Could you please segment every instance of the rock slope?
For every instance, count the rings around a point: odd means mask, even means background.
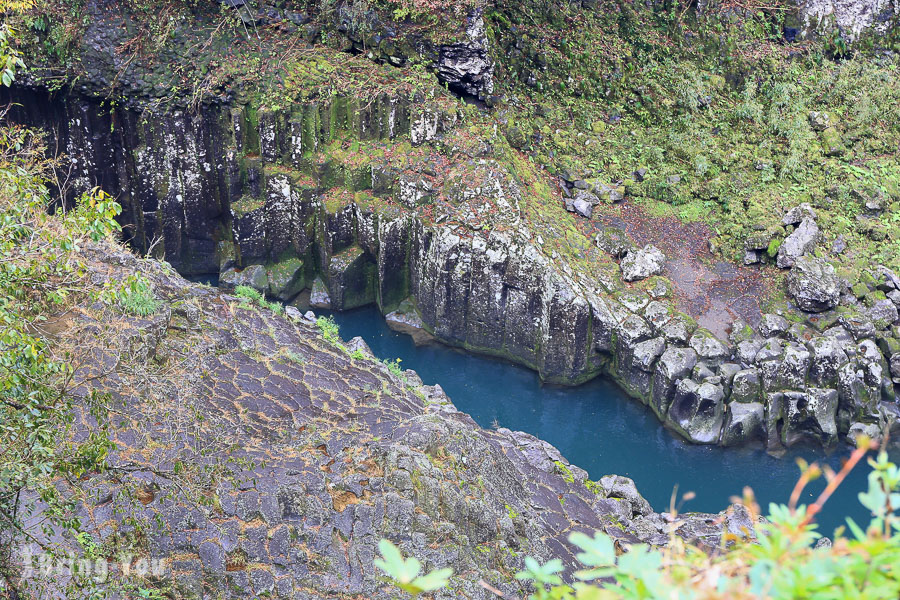
[[[628,479],[612,475],[594,483],[548,444],[522,432],[481,430],[467,415],[457,412],[438,386],[423,386],[413,371],[398,374],[373,358],[359,338],[345,345],[290,309],[286,317],[202,285],[189,284],[165,265],[102,244],[85,250],[90,279],[99,286],[137,275],[149,282],[160,304],[154,315],[142,318],[125,315],[114,305],[97,304],[78,308],[48,322],[56,347],[82,357],[74,376],[76,397],[83,398],[83,411],[76,419],[72,435],[86,436],[108,417],[114,446],[108,469],[65,484],[99,556],[166,559],[167,571],[159,578],[141,579],[115,572],[106,584],[111,592],[124,583],[166,589],[179,597],[392,598],[396,595],[371,566],[379,539],[388,538],[432,568],[450,566],[457,572],[449,589],[435,597],[491,598],[477,583],[482,578],[510,594],[526,593],[512,577],[526,556],[562,559],[569,569],[575,561],[566,537],[573,531],[605,531],[624,547],[634,542],[667,543],[670,528],[665,516],[654,512]],[[684,515],[675,527],[677,535],[714,548],[724,527],[735,533],[753,526],[741,509],[720,515]],[[100,394],[103,416],[86,408]]]

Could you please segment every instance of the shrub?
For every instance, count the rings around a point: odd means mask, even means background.
[[[251,287],[243,285],[239,285],[235,290],[235,295],[241,298],[254,302],[260,303],[264,301],[263,295],[257,290]]]
[[[28,538],[40,528],[52,528],[61,533],[78,533],[81,524],[69,512],[72,505],[55,484],[61,479],[76,479],[88,472],[102,472],[111,445],[100,410],[96,412],[98,432],[76,442],[68,436],[74,400],[69,392],[75,357],[59,356],[38,333],[47,316],[61,312],[74,299],[89,303],[103,298],[84,277],[87,271],[79,256],[80,246],[109,237],[119,228],[114,218],[122,209],[107,195],[96,189],[82,197],[76,210],[50,215],[47,209],[51,200],[43,179],[50,166],[44,161],[42,144],[34,133],[15,127],[0,127],[0,257],[0,397],[0,512],[5,543],[9,531]],[[15,567],[10,563],[13,544],[0,544],[0,588],[14,588]],[[100,404],[95,397],[86,398],[85,407],[92,410]],[[46,520],[26,519],[40,509]]]
[[[331,316],[326,317],[322,316],[317,318],[316,323],[326,341],[333,343],[340,343],[340,334],[339,327]]]

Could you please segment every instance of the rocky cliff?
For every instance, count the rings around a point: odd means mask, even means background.
[[[439,386],[424,386],[413,371],[392,370],[373,357],[361,339],[344,342],[291,308],[285,316],[250,301],[183,280],[167,265],[144,259],[102,243],[82,251],[89,279],[99,288],[137,276],[148,283],[157,303],[153,315],[135,318],[106,303],[79,307],[47,321],[56,350],[71,350],[77,411],[72,432],[76,438],[98,433],[108,418],[114,449],[108,458],[108,470],[59,484],[74,503],[74,516],[82,520],[81,548],[89,541],[92,557],[129,557],[132,573],[112,572],[99,588],[128,595],[143,587],[178,597],[393,598],[397,592],[380,579],[372,564],[380,538],[388,538],[432,568],[451,566],[456,572],[449,589],[435,597],[492,598],[477,582],[482,579],[512,595],[526,593],[512,577],[526,556],[562,559],[569,569],[576,563],[566,536],[573,531],[606,531],[622,546],[635,542],[668,543],[670,528],[665,516],[654,512],[628,479],[613,475],[594,482],[546,443],[522,432],[481,430],[467,415],[458,412]],[[741,509],[718,515],[684,515],[674,527],[677,535],[716,548],[723,526],[739,536],[754,526]],[[24,579],[22,589],[43,598],[59,594],[65,578]],[[147,577],[135,565],[164,559],[162,572]]]
[[[619,141],[599,139],[622,119],[614,113],[574,126],[570,145],[565,130],[531,126],[523,114],[551,115],[547,104],[489,97],[499,69],[544,63],[527,87],[539,90],[572,65],[559,57],[588,60],[562,43],[553,57],[533,53],[537,38],[493,13],[494,28],[484,32],[484,15],[476,11],[421,35],[408,26],[376,40],[362,23],[378,15],[337,12],[312,16],[288,11],[240,12],[243,25],[256,27],[267,36],[260,44],[218,38],[215,22],[199,20],[195,33],[181,21],[154,57],[122,55],[134,16],[114,6],[89,2],[90,26],[76,54],[82,58],[77,87],[53,90],[59,67],[42,65],[8,98],[17,102],[10,117],[48,130],[51,148],[69,158],[61,173],[69,198],[97,184],[121,201],[127,240],[141,252],[152,251],[184,274],[218,274],[224,286],[248,285],[288,303],[309,290],[315,302],[340,309],[376,303],[385,314],[401,308],[443,342],[517,361],[535,369],[549,382],[577,383],[606,372],[686,439],[700,443],[765,443],[772,449],[806,440],[828,445],[863,432],[874,436],[899,422],[894,380],[900,377],[900,280],[889,267],[864,257],[873,248],[892,261],[886,222],[893,217],[889,177],[879,190],[862,187],[851,192],[868,208],[856,217],[852,250],[864,264],[846,279],[827,261],[840,255],[844,236],[825,231],[825,209],[779,197],[774,225],[724,226],[693,245],[705,248],[676,264],[653,244],[634,243],[664,223],[660,218],[633,232],[620,223],[618,206],[689,206],[701,211],[720,201],[723,219],[759,215],[754,196],[725,198],[725,190],[758,173],[765,186],[774,175],[772,162],[756,160],[751,171],[726,181],[727,164],[712,167],[705,156],[692,156],[706,180],[650,173],[642,166],[620,178],[584,165],[591,148]],[[790,275],[767,274],[766,289],[780,288],[785,299],[764,315],[756,298],[748,310],[708,309],[704,295],[728,295],[726,278],[717,289],[704,287],[717,241],[742,244],[743,268],[720,262],[713,267],[742,273],[770,263]],[[832,113],[812,111],[791,121],[797,136],[832,163],[845,154],[837,117]],[[678,102],[656,101],[646,89],[626,102],[640,119],[645,106],[678,106],[693,118],[714,103],[704,90],[724,89],[725,79],[710,76],[702,89],[678,87]],[[600,76],[571,82],[575,97],[593,94],[580,84],[613,85]],[[487,99],[493,110],[465,103],[441,86]],[[857,143],[882,161],[888,139]],[[258,74],[237,77],[234,69],[258,63]],[[853,139],[869,140],[865,113]],[[630,13],[623,9],[618,32],[625,38]],[[694,235],[687,226],[658,241]],[[778,117],[789,104],[778,98],[770,112]],[[412,69],[415,56],[429,58],[425,69]],[[763,111],[752,97],[739,110]],[[850,219],[827,215],[834,230]],[[823,176],[849,166],[826,163]],[[511,51],[505,64],[495,61],[499,51]],[[820,206],[838,205],[829,191]],[[826,239],[833,239],[831,254],[823,255]],[[114,100],[101,94],[114,87]]]

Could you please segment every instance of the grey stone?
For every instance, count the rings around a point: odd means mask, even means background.
[[[767,338],[781,335],[788,329],[789,325],[788,321],[784,318],[778,315],[766,313],[768,314],[762,314],[759,326],[759,331],[762,336]]]
[[[808,218],[815,220],[817,217],[816,213],[809,203],[801,203],[801,204],[789,210],[783,217],[782,222],[785,225],[794,225],[802,222],[804,219]]]
[[[647,372],[652,371],[653,364],[660,355],[662,355],[665,349],[665,340],[661,337],[657,337],[652,339],[641,342],[635,345],[633,356],[633,366]]]
[[[832,308],[837,305],[842,287],[841,282],[836,274],[833,266],[823,260],[810,257],[800,257],[795,262],[788,276],[788,289],[800,309],[809,312],[821,312]]]
[[[602,477],[599,481],[601,487],[609,498],[619,498],[624,500],[630,505],[631,509],[632,515],[648,515],[652,513],[652,509],[649,503],[638,491],[633,480],[624,476],[612,475]]]
[[[896,305],[889,299],[883,299],[875,302],[865,313],[874,324],[880,323],[884,329],[898,320],[898,310]]]
[[[320,278],[315,278],[310,295],[310,306],[316,308],[331,309],[331,298],[325,285]]]
[[[639,250],[631,251],[622,259],[620,264],[625,281],[631,282],[639,280],[662,273],[665,263],[665,257],[663,253],[654,246],[648,245]]]
[[[689,344],[697,353],[699,357],[711,362],[721,361],[729,356],[729,349],[709,331],[702,329],[698,329],[690,339]]]
[[[828,336],[822,336],[811,339],[807,344],[811,359],[809,374],[810,379],[815,385],[827,387],[836,384],[839,368],[849,360],[842,349],[842,345],[836,338]]]
[[[725,423],[722,430],[721,439],[721,444],[727,446],[744,444],[755,439],[763,439],[765,432],[765,406],[759,402],[734,402],[727,406]]]
[[[198,553],[204,569],[208,572],[219,575],[225,573],[225,553],[221,545],[212,541],[205,541],[199,545]]]
[[[674,428],[692,442],[706,444],[713,444],[718,442],[724,421],[724,392],[721,386],[716,385],[706,382],[699,384],[689,379],[683,379],[677,385],[667,416],[667,420]]]
[[[761,392],[761,381],[757,369],[752,368],[740,371],[735,374],[732,384],[730,400],[736,402],[758,402]]]
[[[219,283],[220,287],[227,290],[236,288],[240,286],[247,286],[261,292],[265,292],[269,286],[268,277],[265,268],[261,265],[250,265],[241,270],[231,268],[220,274]]]
[[[572,204],[574,211],[581,216],[590,219],[592,214],[593,207],[590,203],[585,200],[580,198],[576,198]]]
[[[809,388],[805,393],[797,392],[784,392],[784,408],[785,420],[782,436],[785,445],[790,445],[811,436],[825,446],[831,445],[837,441],[837,427],[835,419],[838,405],[838,391],[831,389]]]
[[[788,268],[793,266],[797,259],[807,254],[814,248],[819,236],[819,229],[815,222],[812,218],[806,217],[801,222],[797,229],[786,238],[779,248],[776,263],[779,268]]]
[[[595,237],[595,244],[602,250],[616,258],[621,258],[635,249],[635,245],[621,228],[613,227],[604,227]]]

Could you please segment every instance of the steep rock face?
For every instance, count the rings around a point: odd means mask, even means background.
[[[895,0],[796,0],[803,37],[818,34],[825,34],[836,28],[851,42],[868,33],[882,35],[896,27],[900,11],[900,4]]]
[[[221,273],[223,282],[247,283],[284,300],[313,286],[317,302],[339,309],[375,303],[387,314],[405,301],[416,309],[425,329],[447,343],[515,360],[539,371],[544,379],[573,384],[605,371],[679,433],[696,442],[734,444],[762,438],[775,445],[807,438],[830,444],[856,424],[884,427],[896,423],[894,385],[888,364],[894,353],[885,341],[885,356],[876,343],[879,331],[866,316],[828,311],[790,327],[776,318],[765,319],[767,339],[750,329],[726,344],[673,311],[653,289],[628,291],[580,275],[544,254],[520,215],[524,190],[496,161],[481,158],[436,189],[426,166],[400,168],[373,155],[350,154],[334,144],[341,135],[355,140],[404,142],[425,152],[451,134],[458,116],[448,108],[382,95],[370,103],[339,97],[281,112],[255,112],[246,107],[208,106],[200,114],[122,109],[105,112],[94,101],[72,97],[53,102],[36,92],[20,92],[19,120],[52,127],[58,146],[71,151],[77,187],[103,186],[123,202],[130,240],[140,250],[152,246],[182,273]],[[783,409],[785,393],[807,394],[813,390],[836,391],[838,403],[824,403],[813,420]],[[438,194],[450,199],[452,223],[428,216]],[[757,411],[728,407],[733,402],[762,403],[767,411],[762,433]],[[480,207],[488,201],[496,208],[496,228],[485,229]],[[883,331],[895,313],[880,309],[878,325]],[[781,436],[787,420],[796,432]]]
[[[65,485],[78,501],[76,511],[94,541],[110,552],[126,552],[140,559],[166,560],[160,581],[185,598],[332,598],[356,595],[376,599],[395,598],[397,591],[383,583],[372,563],[379,539],[388,538],[431,568],[453,567],[452,587],[434,598],[493,598],[476,582],[483,578],[513,597],[528,593],[510,574],[522,568],[524,556],[562,560],[569,575],[576,562],[567,538],[572,531],[605,531],[623,548],[632,543],[667,544],[669,521],[653,511],[629,479],[612,475],[593,482],[547,443],[520,432],[482,430],[437,387],[425,386],[413,371],[393,375],[358,339],[343,347],[338,340],[325,340],[311,321],[285,317],[206,287],[187,283],[163,264],[142,260],[104,244],[84,251],[89,277],[98,286],[141,272],[160,303],[157,313],[144,319],[125,315],[114,306],[95,305],[71,310],[55,335],[55,345],[79,350],[76,398],[106,393],[116,447],[109,457],[109,472],[88,474]],[[743,510],[721,515],[680,515],[676,534],[710,548],[717,548],[723,528],[754,527]],[[75,436],[94,431],[97,422],[85,406],[75,417]],[[115,571],[104,584],[111,593],[124,578]]]

